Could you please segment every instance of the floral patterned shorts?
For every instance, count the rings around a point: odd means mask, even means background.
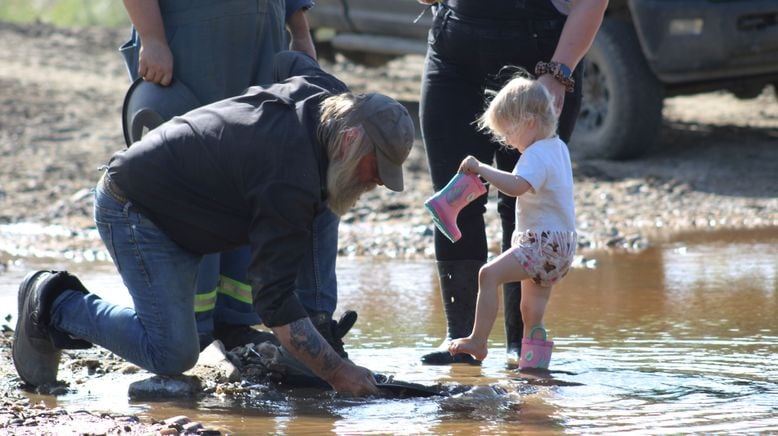
[[[545,231],[538,232],[529,230],[519,234],[514,234],[510,251],[517,259],[533,281],[541,286],[549,287],[558,283],[567,273],[573,261],[577,245],[577,232]]]

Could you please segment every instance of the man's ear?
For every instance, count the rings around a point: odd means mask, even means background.
[[[340,160],[345,158],[347,156],[350,149],[355,140],[359,137],[360,133],[360,129],[357,127],[351,127],[344,130],[341,141],[339,145],[337,154],[336,159]]]

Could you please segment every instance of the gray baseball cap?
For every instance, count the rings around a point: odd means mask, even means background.
[[[401,192],[404,188],[402,165],[409,155],[414,139],[415,131],[411,116],[403,105],[390,97],[377,93],[369,93],[367,98],[359,107],[359,114],[356,121],[361,123],[367,135],[376,147],[378,174],[385,186],[393,191]]]

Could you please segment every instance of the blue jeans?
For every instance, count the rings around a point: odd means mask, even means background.
[[[199,355],[199,346],[193,309],[195,281],[201,257],[185,250],[170,239],[150,221],[134,209],[131,203],[120,204],[98,187],[95,196],[94,218],[99,232],[133,300],[134,309],[111,304],[92,294],[85,295],[74,292],[64,292],[55,302],[52,309],[52,327],[106,348],[126,360],[154,373],[166,375],[180,374],[195,365]]]
[[[52,327],[106,348],[126,360],[156,374],[168,375],[179,374],[194,366],[199,356],[199,344],[194,313],[194,292],[199,266],[203,257],[183,249],[134,208],[130,202],[122,205],[98,187],[95,193],[94,218],[99,232],[133,300],[134,308],[118,306],[100,299],[97,295],[66,291],[57,298],[52,308]],[[313,299],[313,304],[318,304],[320,300]]]

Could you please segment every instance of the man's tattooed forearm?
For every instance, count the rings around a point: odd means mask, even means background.
[[[323,357],[323,364],[324,362],[323,369],[326,371],[331,371],[338,367],[340,363],[341,359],[334,350],[328,349]]]
[[[304,351],[313,356],[317,356],[321,353],[323,346],[319,338],[315,329],[307,318],[294,321],[290,325],[290,332],[292,344],[296,350]]]
[[[322,358],[324,364],[323,371],[330,371],[336,368],[340,362],[340,358],[331,348],[326,346],[316,330],[307,317],[299,320],[293,321],[290,325],[291,344],[296,350],[305,352],[313,358],[317,359]]]

